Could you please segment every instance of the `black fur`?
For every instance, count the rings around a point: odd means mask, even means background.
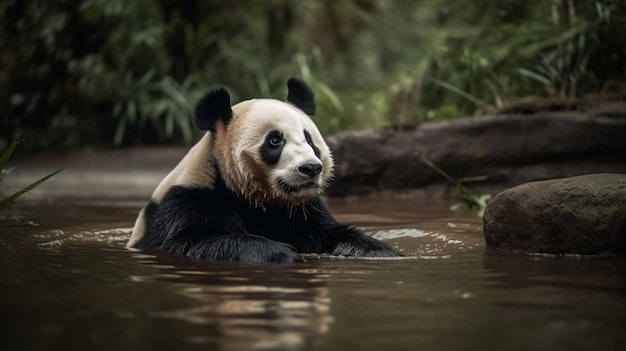
[[[251,262],[258,263],[292,263],[302,261],[300,252],[362,257],[401,256],[398,252],[385,244],[364,234],[353,227],[339,224],[318,196],[294,210],[282,205],[269,206],[264,209],[252,207],[227,188],[219,175],[214,188],[189,188],[175,186],[170,189],[159,204],[150,202],[145,209],[145,234],[134,247],[139,248],[156,248],[201,259]]]
[[[288,89],[287,101],[294,105],[305,113],[310,116],[314,116],[316,112],[316,105],[313,91],[311,89],[305,82],[297,78],[290,78],[287,83]]]
[[[309,132],[306,130],[304,130],[305,139],[309,145],[310,145],[313,150],[315,155],[319,158],[321,157],[321,153],[320,150],[314,143]]]
[[[285,143],[282,132],[275,130],[271,130],[266,136],[265,140],[260,149],[260,153],[264,161],[269,165],[275,165],[279,160],[283,150]],[[278,143],[275,142],[278,141]]]
[[[215,131],[217,123],[220,119],[227,126],[232,117],[232,111],[230,101],[230,97],[227,91],[223,88],[217,88],[206,94],[197,104],[195,108],[195,125],[201,130],[208,130]]]

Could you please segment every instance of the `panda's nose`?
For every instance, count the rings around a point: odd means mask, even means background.
[[[322,165],[320,164],[315,163],[311,163],[309,164],[305,164],[298,167],[298,171],[301,173],[310,177],[314,177],[322,171]]]

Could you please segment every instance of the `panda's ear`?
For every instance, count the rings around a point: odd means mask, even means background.
[[[232,118],[232,111],[230,103],[230,97],[227,91],[223,88],[217,88],[207,93],[197,104],[195,108],[195,125],[201,130],[206,130],[215,131],[216,129],[217,122],[221,120],[226,126]]]
[[[314,116],[316,112],[316,106],[314,94],[310,87],[303,81],[297,78],[290,78],[287,83],[288,89],[287,101],[294,105],[296,107],[300,109],[305,113],[310,116]]]

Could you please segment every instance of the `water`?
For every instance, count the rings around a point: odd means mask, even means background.
[[[304,264],[269,266],[199,261],[160,252],[143,252],[124,249],[132,223],[144,200],[118,198],[101,200],[56,197],[24,205],[20,211],[41,223],[36,228],[2,227],[0,247],[0,350],[408,350],[622,350],[626,341],[626,260],[619,257],[562,257],[499,255],[486,252],[480,220],[473,212],[450,212],[451,198],[421,194],[407,196],[387,195],[328,200],[330,207],[341,221],[352,223],[402,250],[410,258],[363,260],[307,255]]]

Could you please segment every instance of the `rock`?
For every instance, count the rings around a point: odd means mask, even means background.
[[[449,184],[447,180],[424,163],[423,158],[428,159],[453,177],[488,176],[485,185],[502,188],[521,184],[525,182],[592,173],[626,173],[626,104],[617,103],[609,104],[604,103],[588,111],[537,112],[531,115],[516,114],[473,117],[439,122],[430,122],[414,127],[388,127],[338,134],[327,139],[336,160],[335,179],[328,191],[328,195],[348,195],[368,193],[384,190],[408,190],[433,185]]]
[[[577,254],[626,253],[626,174],[592,174],[572,177],[527,183],[504,191],[495,196],[488,204],[483,217],[485,238],[488,250],[527,253],[568,254]]]

